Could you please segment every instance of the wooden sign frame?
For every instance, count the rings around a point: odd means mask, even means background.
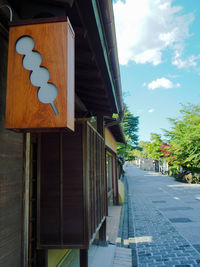
[[[6,128],[12,130],[24,132],[43,131],[49,131],[64,128],[68,128],[74,131],[74,110],[75,106],[74,71],[75,60],[74,51],[74,33],[70,23],[67,17],[58,17],[60,18],[39,19],[15,22],[11,23],[10,27],[9,38],[8,66],[7,81],[6,112]],[[48,85],[55,85],[57,89],[57,94],[53,100],[53,104],[57,111],[57,115],[49,102],[47,103],[41,102],[38,97],[40,88],[43,87],[32,85],[30,76],[35,71],[25,69],[23,61],[26,55],[20,54],[16,51],[16,44],[18,40],[25,36],[32,38],[34,42],[34,46],[31,52],[36,52],[40,54],[42,59],[41,63],[39,67],[47,69],[49,73]]]

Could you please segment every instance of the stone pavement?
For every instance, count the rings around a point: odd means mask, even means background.
[[[133,219],[132,225],[133,229],[131,232],[134,236],[127,236],[126,243],[127,247],[130,247],[135,254],[135,259],[136,263],[132,266],[145,267],[164,266],[179,267],[200,266],[200,255],[197,250],[200,248],[200,224],[200,185],[188,185],[177,182],[172,178],[152,172],[145,172],[132,166],[128,166],[126,172],[128,187],[128,200],[129,206],[128,213]]]
[[[112,267],[132,267],[132,254],[131,249],[124,248],[118,247],[116,247],[115,250],[114,258]]]
[[[107,226],[107,239],[110,245],[111,244],[115,244],[116,240],[116,239],[118,236],[119,226],[120,222],[121,208],[123,207],[119,206],[109,206],[108,209]]]
[[[108,210],[107,225],[107,240],[109,245],[107,247],[103,247],[95,245],[92,245],[89,251],[89,267],[132,267],[132,253],[131,249],[122,247],[117,247],[117,245],[116,241],[118,236],[121,212],[121,206],[109,206]]]

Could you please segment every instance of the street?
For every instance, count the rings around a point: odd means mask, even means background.
[[[162,266],[172,266],[179,267],[200,266],[200,255],[197,250],[200,250],[200,185],[183,184],[174,180],[173,178],[153,172],[143,171],[130,164],[126,167],[127,188],[128,189],[123,218],[121,225],[120,234],[122,241],[119,245],[132,249],[133,266],[145,267]]]

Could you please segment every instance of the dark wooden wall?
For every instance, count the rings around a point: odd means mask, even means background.
[[[39,184],[39,197],[38,201],[39,209],[39,214],[38,218],[39,222],[39,233],[38,240],[42,246],[57,246],[60,248],[67,245],[71,246],[84,243],[83,201],[83,177],[82,154],[82,134],[81,127],[77,127],[76,132],[60,133],[41,133],[40,146]]]
[[[84,213],[84,206],[83,183],[84,183],[83,176],[83,147],[82,129],[80,125],[76,125],[76,133],[70,133],[66,135],[63,135],[63,183],[63,226],[64,230],[63,243],[78,244],[84,243],[84,223],[83,219]]]
[[[40,142],[41,146],[40,156],[41,160],[40,169],[41,184],[40,189],[40,217],[41,221],[40,228],[42,234],[40,237],[40,241],[44,244],[46,240],[49,243],[60,244],[60,193],[60,133],[50,133],[48,134],[41,134],[41,138]]]
[[[0,266],[5,267],[22,267],[21,257],[22,235],[22,222],[23,214],[22,216],[23,178],[23,135],[5,130],[5,106],[6,84],[7,62],[7,52],[8,40],[0,32]]]
[[[58,248],[88,248],[90,243],[94,240],[95,234],[99,229],[105,219],[106,209],[105,168],[105,148],[104,139],[85,121],[76,123],[76,131],[63,133],[42,133],[40,138],[39,149],[39,161],[38,200],[38,247],[43,248],[49,248],[53,247]]]

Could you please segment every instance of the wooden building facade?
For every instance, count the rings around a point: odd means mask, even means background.
[[[110,147],[111,142],[105,136],[110,136],[114,141],[124,142],[123,134],[119,125],[106,128],[106,118],[112,117],[113,112],[122,116],[123,110],[119,69],[113,17],[112,2],[108,0],[99,1],[65,0],[47,0],[37,1],[9,0],[0,0],[0,49],[1,53],[0,70],[0,196],[0,266],[9,267],[32,267],[72,266],[79,256],[79,266],[88,266],[88,249],[98,236],[99,244],[106,243],[106,221],[108,198],[109,181],[107,174],[106,159],[111,155],[112,169],[111,189],[114,203],[118,204],[117,189],[117,181],[118,173],[117,169],[116,150]],[[74,67],[74,76],[70,74],[70,84],[75,84],[74,91],[68,92],[67,112],[59,108],[57,99],[52,103],[58,108],[58,112],[71,114],[70,120],[61,127],[59,123],[41,128],[36,124],[16,128],[8,126],[13,130],[6,129],[6,122],[9,112],[6,108],[12,109],[12,104],[16,97],[6,104],[6,92],[12,95],[12,87],[10,81],[15,86],[15,79],[20,80],[22,76],[17,73],[7,76],[8,60],[9,28],[24,25],[40,25],[53,22],[57,25],[61,22],[69,21],[74,33],[75,42],[73,64],[66,63],[68,67],[67,71]],[[62,47],[58,45],[56,54],[48,57],[48,68],[50,72],[50,83],[53,76],[60,83],[59,75],[63,76],[63,64],[57,64],[56,69],[52,71],[51,67],[57,54],[61,53]],[[56,115],[55,109],[48,112],[48,102],[43,110],[40,105],[37,115],[42,117],[41,122],[45,124],[45,112]],[[45,59],[45,55],[54,44],[49,42],[45,51],[40,44],[37,48],[43,49],[41,55]],[[23,118],[28,118],[27,113],[19,117],[23,125]],[[47,38],[44,33],[40,36],[38,40]],[[30,124],[35,120],[33,112]],[[22,65],[20,73],[24,72]],[[8,85],[10,90],[5,90]],[[26,77],[31,73],[27,72]]]
[[[122,164],[117,155],[117,142],[124,143],[125,143],[125,140],[122,128],[121,126],[116,120],[112,119],[105,119],[105,139],[106,161],[106,168],[107,190],[107,195],[108,205],[118,205],[119,203],[119,197],[118,184],[119,180],[121,177],[121,171],[120,171]]]

